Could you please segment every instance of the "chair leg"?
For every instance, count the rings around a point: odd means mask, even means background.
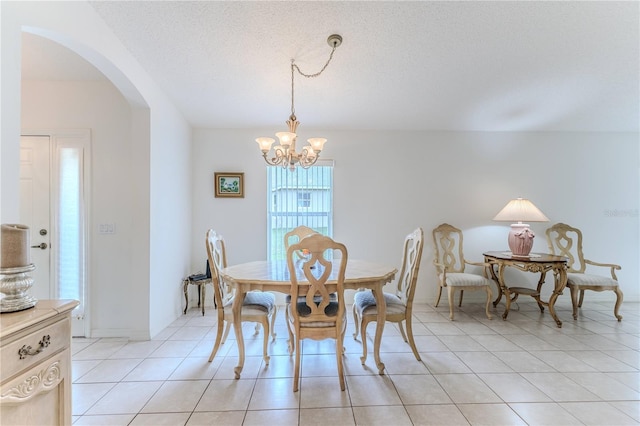
[[[409,315],[405,318],[406,323],[408,342],[417,360],[417,361],[421,361],[421,359],[415,344],[412,327],[412,320],[411,315]],[[399,324],[401,325],[401,321]]]
[[[356,305],[354,303],[353,307],[352,312],[353,310],[353,316],[355,328],[355,333],[354,331],[353,336],[354,340],[357,340],[358,333],[359,331],[359,319],[358,317]]]
[[[270,357],[269,357],[267,352],[269,337],[270,330],[269,329],[269,318],[267,317],[263,317],[262,324],[264,334],[263,343],[263,358],[267,366],[269,363]],[[255,325],[260,325],[260,322]]]
[[[336,337],[336,352],[337,370],[339,378],[340,387],[343,392],[345,389],[345,381],[344,374],[343,359],[342,361],[344,347],[343,346],[343,342],[344,334],[339,330]]]
[[[578,307],[582,307],[584,296],[585,290],[580,290],[580,296],[579,298]]]
[[[361,320],[361,329],[360,331],[363,350],[363,354],[360,359],[361,359],[361,364],[364,365],[366,361],[367,357],[367,347],[366,330],[369,320],[367,320],[367,318],[363,316]]]
[[[274,309],[271,315],[271,330],[272,342],[276,340],[275,323],[278,310],[278,309],[277,305],[274,305]]]
[[[450,286],[447,287],[448,291],[448,298],[450,313],[449,317],[452,322],[454,318],[454,294],[455,296],[454,288]]]
[[[208,360],[208,362],[212,362],[220,346],[223,334],[224,321],[218,320],[216,338],[213,349]]]
[[[289,337],[287,342],[289,355],[293,355],[294,345],[294,337],[292,329],[291,330],[292,325],[290,321],[290,319],[289,310],[291,305],[287,304],[286,306],[285,304],[285,321],[287,326],[288,334]]]
[[[442,291],[442,285],[441,287],[440,285],[438,294],[437,299],[435,305],[435,307],[438,307],[441,297]]]
[[[405,342],[408,342],[407,336],[404,330],[404,328],[402,324],[402,322],[398,322],[398,326],[402,337]]]
[[[463,299],[464,291],[465,290],[461,290],[460,292],[459,307],[461,307]]]
[[[490,313],[490,306],[492,298],[492,291],[490,287],[488,285],[485,287],[487,295],[486,307],[485,309],[487,318],[490,320],[492,319],[492,315]]]
[[[579,289],[575,286],[569,286],[570,288],[570,292],[572,304],[572,310],[574,320],[577,320],[578,314],[578,308],[580,305],[578,302],[578,297]]]
[[[300,345],[300,340],[298,335],[295,335],[294,340],[295,338],[295,354],[294,369],[293,392],[297,392],[299,388],[300,368],[300,355],[301,350]]]
[[[614,292],[615,292],[617,297],[616,302],[614,309],[614,314],[618,321],[621,321],[623,317],[619,314],[619,309],[623,301],[623,294],[619,287],[615,287]]]
[[[227,323],[224,334],[222,338],[222,342],[220,343],[224,344],[228,336],[230,329],[232,325],[232,320],[228,320]]]

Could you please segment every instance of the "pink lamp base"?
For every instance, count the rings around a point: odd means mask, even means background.
[[[514,256],[528,256],[532,248],[535,235],[529,228],[529,224],[512,224],[508,239],[509,248]]]

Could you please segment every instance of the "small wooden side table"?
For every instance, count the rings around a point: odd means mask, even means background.
[[[503,320],[507,319],[511,302],[517,298],[517,294],[525,294],[535,297],[542,312],[544,306],[548,307],[551,315],[560,329],[562,323],[557,316],[554,307],[557,297],[561,295],[567,283],[567,258],[544,253],[532,253],[528,256],[516,256],[508,252],[491,251],[483,253],[486,262],[491,264],[490,271],[493,279],[498,285],[498,296],[493,305],[496,306],[504,293],[505,297],[506,310],[503,314]],[[522,271],[541,274],[536,290],[517,287],[510,287],[505,284],[504,271],[506,267],[514,267]],[[554,290],[548,302],[541,301],[539,297],[540,291],[548,271],[553,271],[554,277]],[[513,299],[510,293],[515,293]],[[493,266],[497,265],[497,272]]]
[[[207,278],[199,280],[191,280],[188,278],[183,279],[183,288],[185,299],[185,306],[183,314],[186,314],[188,307],[188,288],[189,284],[198,285],[198,307],[202,306],[202,315],[206,314],[205,313],[205,294],[206,284],[212,284],[212,278]]]

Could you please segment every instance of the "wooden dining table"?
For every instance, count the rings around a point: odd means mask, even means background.
[[[239,380],[244,364],[245,354],[241,318],[241,309],[246,293],[254,290],[279,292],[289,295],[291,283],[286,261],[256,261],[235,265],[222,269],[221,276],[224,282],[234,287],[236,291],[232,306],[234,329],[237,341],[239,356],[238,365],[234,368],[235,378]],[[378,307],[377,322],[374,343],[374,357],[379,374],[383,374],[385,367],[380,358],[379,349],[385,322],[386,307],[383,295],[383,286],[394,279],[397,269],[394,267],[372,262],[354,259],[349,259],[347,263],[344,285],[344,289],[370,289],[373,293]],[[327,286],[329,291],[335,291],[336,285],[336,274],[339,267],[334,267]],[[300,283],[306,281],[301,273],[298,277]]]

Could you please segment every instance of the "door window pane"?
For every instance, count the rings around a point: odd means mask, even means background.
[[[84,240],[84,227],[82,175],[82,148],[61,146],[58,151],[59,159],[59,202],[56,210],[58,234],[58,246],[55,255],[56,277],[58,297],[62,299],[74,299],[80,301],[80,305],[73,315],[83,315],[84,309],[84,283],[85,279]]]

